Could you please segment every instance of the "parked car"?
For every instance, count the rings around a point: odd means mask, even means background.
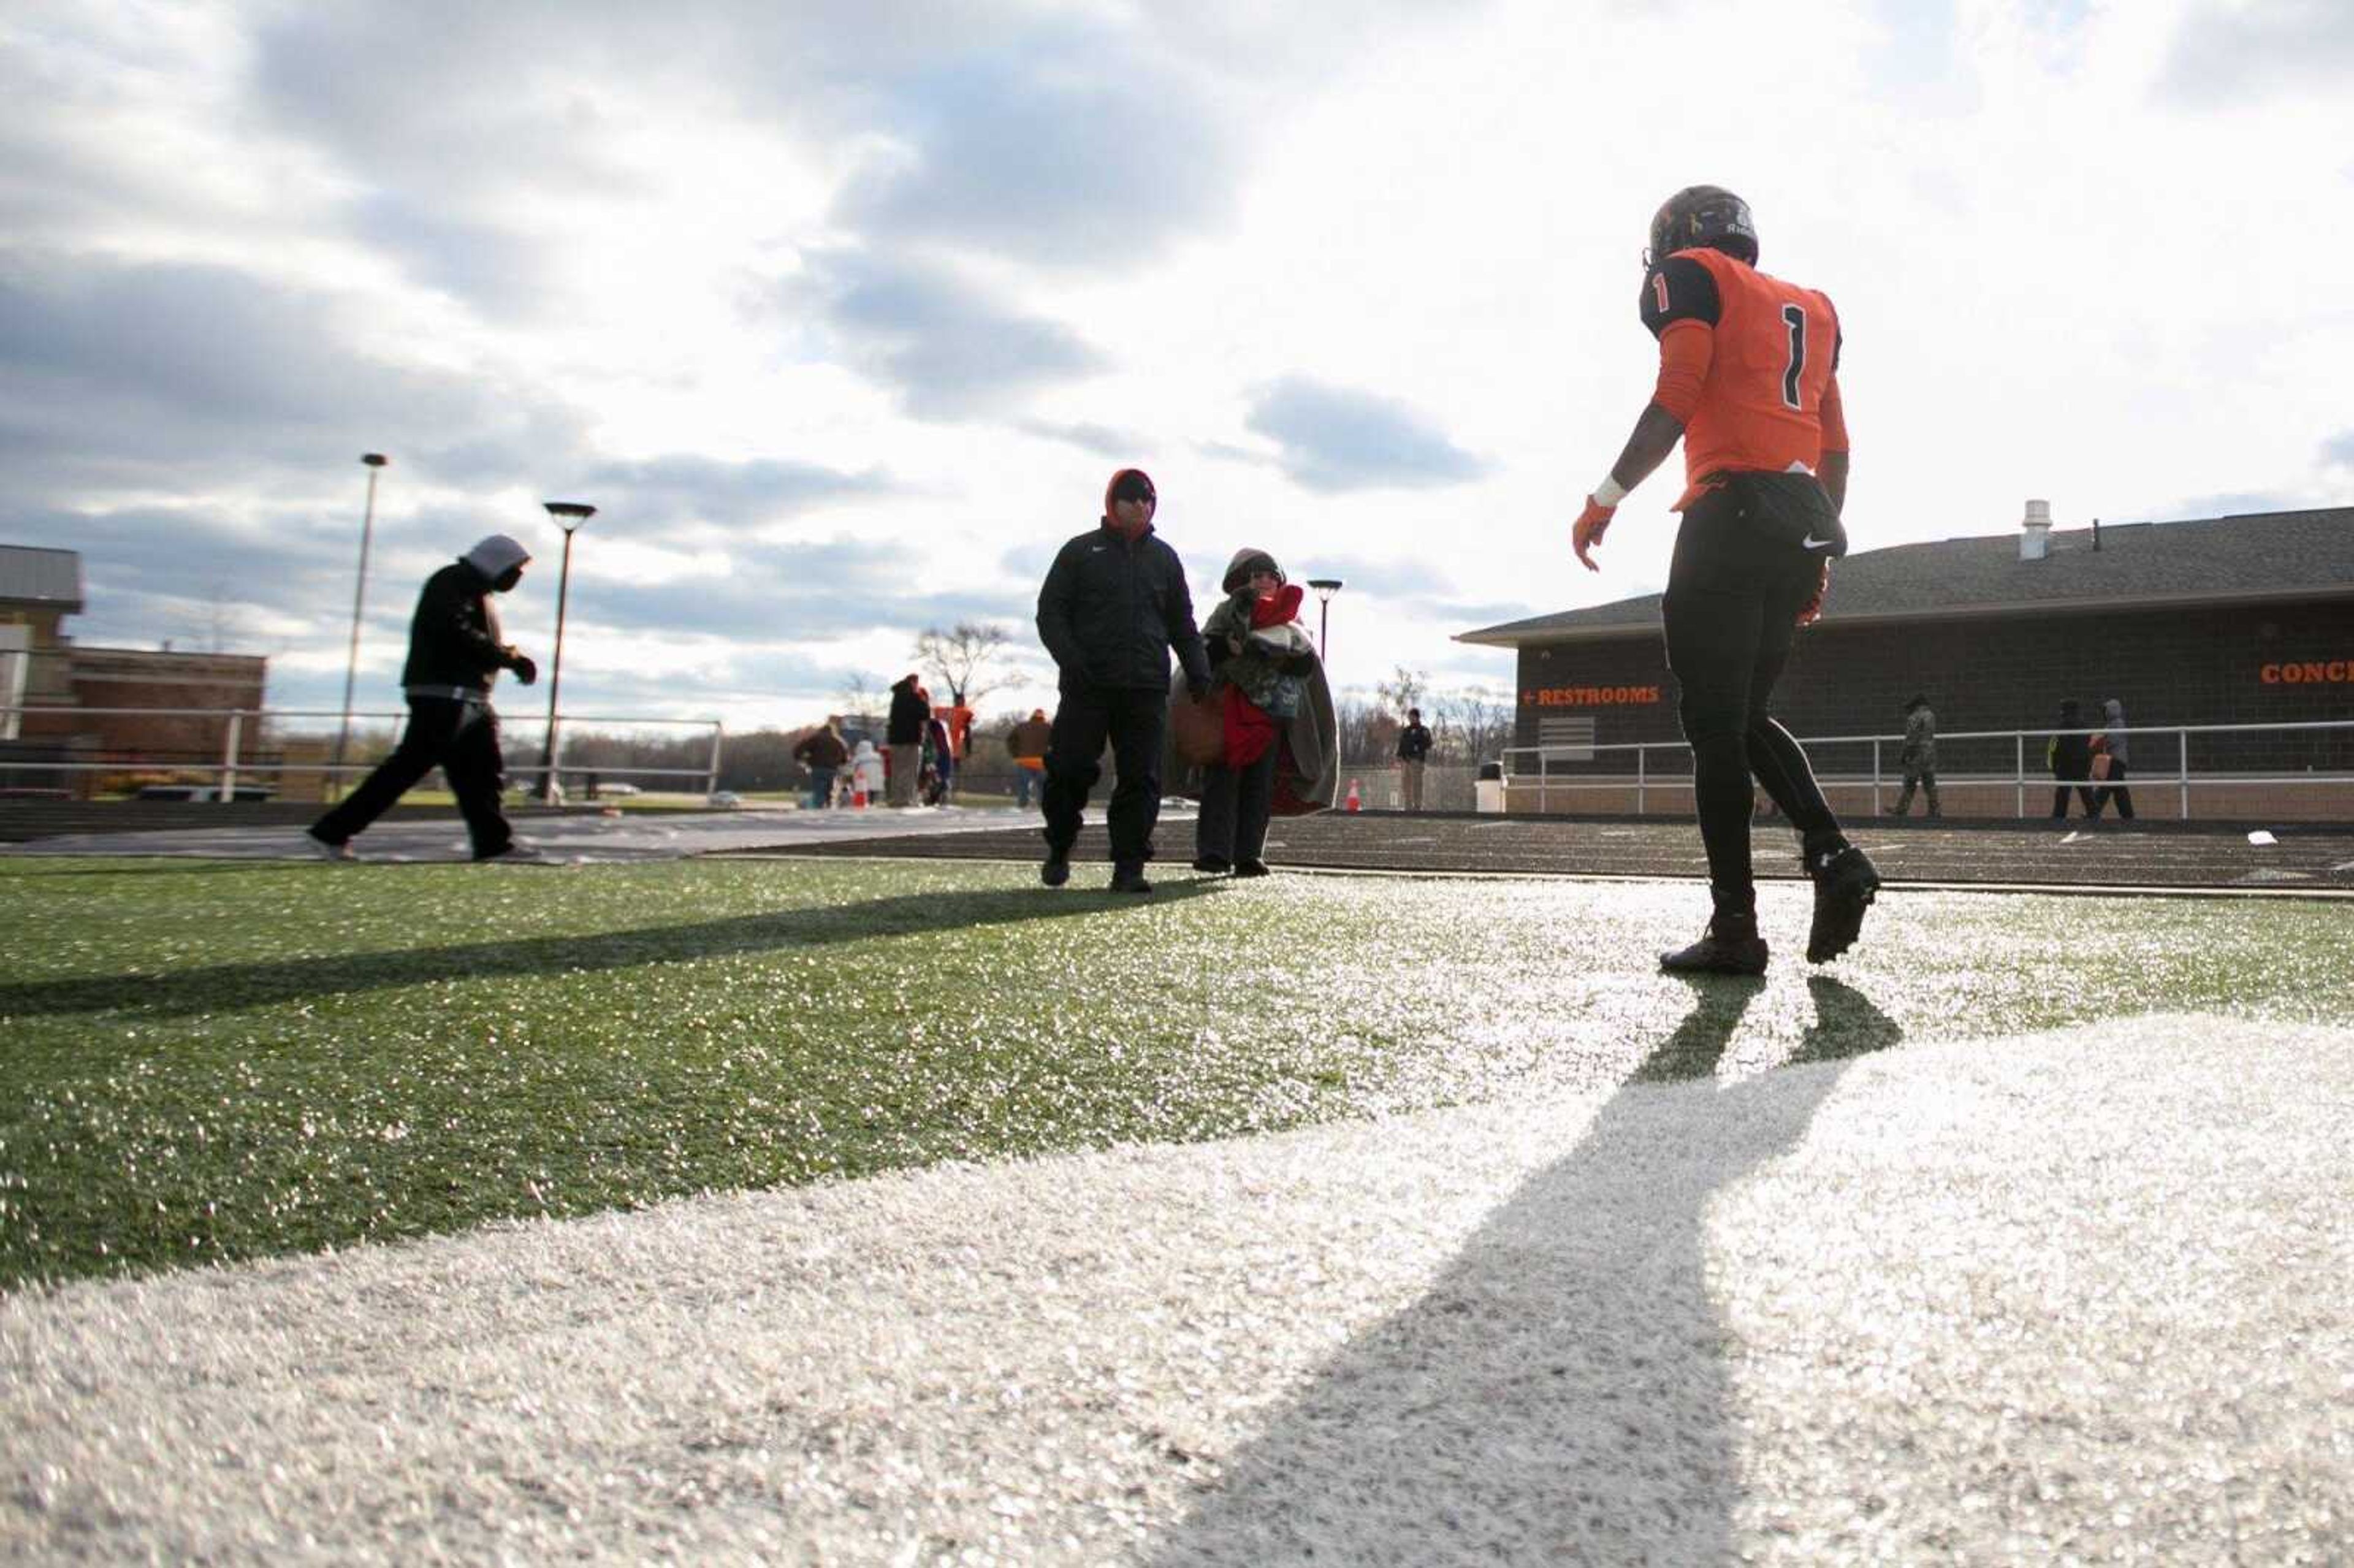
[[[616,781],[598,783],[594,792],[601,798],[621,799],[638,796],[642,793],[641,787],[626,782]]]
[[[731,790],[721,789],[714,791],[707,797],[707,803],[714,808],[729,809],[740,808],[743,802],[739,794]]]

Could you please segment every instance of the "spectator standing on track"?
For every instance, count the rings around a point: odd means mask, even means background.
[[[1424,787],[1427,758],[1433,744],[1431,731],[1424,725],[1419,708],[1407,709],[1406,723],[1400,731],[1396,750],[1399,766],[1402,806],[1407,811],[1418,811],[1423,809]]]
[[[955,788],[956,757],[949,726],[937,713],[925,723],[922,750],[923,804],[937,806],[948,803]],[[918,692],[928,701],[928,693]]]
[[[2087,782],[2091,777],[2091,741],[2082,727],[2080,705],[2074,699],[2065,699],[2060,705],[2058,731],[2053,734],[2047,747],[2047,760],[2052,776],[2057,781],[2051,817],[2054,821],[2065,821],[2070,789],[2073,786],[2082,802],[2087,820],[2098,813],[2094,795]]]
[[[500,806],[504,768],[490,693],[500,670],[512,671],[525,687],[536,682],[535,663],[502,640],[491,595],[511,591],[519,582],[531,554],[513,537],[494,533],[428,578],[412,620],[409,650],[401,678],[410,715],[397,748],[346,798],[307,829],[307,836],[324,859],[355,860],[349,842],[438,765],[443,770],[467,825],[475,861],[537,859],[516,841]]]
[[[970,756],[970,734],[974,716],[973,709],[966,703],[963,693],[951,688],[951,703],[946,709],[935,709],[935,716],[945,722],[949,744],[949,755],[954,764],[960,766]]]
[[[1653,216],[1638,309],[1660,352],[1655,394],[1573,526],[1573,549],[1588,570],[1619,503],[1683,443],[1687,485],[1672,509],[1683,513],[1661,609],[1668,662],[1680,685],[1679,717],[1693,755],[1693,794],[1710,873],[1713,914],[1702,939],[1660,959],[1668,971],[1763,974],[1769,956],[1756,923],[1751,844],[1753,783],[1763,786],[1801,837],[1802,862],[1816,895],[1807,957],[1821,963],[1852,946],[1880,883],[1870,859],[1844,837],[1796,739],[1770,715],[1769,702],[1800,629],[1819,618],[1833,560],[1848,549],[1841,518],[1850,458],[1837,372],[1841,342],[1840,320],[1828,296],[1757,270],[1758,241],[1749,207],[1729,190],[1701,185],[1676,193]]]
[[[1169,656],[1173,649],[1194,695],[1207,691],[1210,674],[1182,562],[1153,529],[1158,493],[1142,470],[1122,469],[1106,488],[1103,516],[1097,526],[1067,541],[1058,552],[1040,591],[1035,618],[1042,641],[1057,664],[1059,696],[1045,767],[1044,885],[1059,887],[1068,880],[1068,860],[1108,737],[1119,777],[1107,810],[1113,863],[1112,890],[1140,895],[1152,891],[1143,874],[1160,807],[1160,764],[1170,693]]]
[[[2114,800],[2120,821],[2134,821],[2135,812],[2129,790],[2126,786],[2130,743],[2122,700],[2111,697],[2104,703],[2105,727],[2095,740],[2099,752],[2105,759],[2105,785],[2095,790],[2089,816],[2098,819],[2104,807]]]
[[[1297,621],[1303,590],[1288,583],[1276,560],[1265,551],[1245,546],[1232,558],[1221,584],[1226,597],[1206,620],[1203,631],[1205,649],[1221,693],[1225,761],[1205,768],[1200,815],[1197,820],[1195,871],[1247,877],[1267,874],[1264,851],[1283,745],[1282,727],[1298,715],[1318,661],[1312,642]]]
[[[1903,780],[1893,814],[1907,817],[1917,786],[1925,796],[1925,815],[1932,820],[1942,816],[1936,778],[1935,716],[1925,695],[1916,694],[1904,704],[1904,736],[1899,760]]]
[[[891,687],[891,703],[885,726],[885,742],[889,749],[887,774],[889,804],[896,808],[916,804],[926,726],[930,717],[929,705],[920,694],[918,676],[911,673]]]
[[[1007,749],[1014,764],[1014,795],[1016,809],[1029,810],[1038,797],[1044,776],[1044,761],[1051,737],[1051,726],[1043,709],[1034,709],[1029,718],[1014,726],[1007,736]]]
[[[831,805],[837,771],[849,761],[850,752],[839,730],[839,718],[829,715],[822,726],[796,746],[792,755],[807,768],[810,779],[810,809],[825,809]]]

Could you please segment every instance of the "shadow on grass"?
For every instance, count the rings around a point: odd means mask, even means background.
[[[1728,1347],[1734,1333],[1716,1303],[1710,1213],[1719,1193],[1797,1147],[1840,1073],[1774,1071],[1720,1085],[1710,1078],[1763,982],[1714,977],[1693,980],[1693,1011],[1636,1069],[1564,1158],[1532,1175],[1476,1232],[1418,1300],[1360,1333],[1310,1374],[1150,1556],[1154,1565],[1294,1562],[1728,1562],[1735,1556],[1736,1512],[1744,1489]],[[1819,976],[1808,985],[1817,1016],[1791,1063],[1836,1061],[1896,1044],[1903,1031],[1852,987]]]
[[[773,911],[700,923],[197,968],[158,974],[128,974],[0,985],[0,1018],[123,1011],[166,1016],[239,1009],[438,981],[593,971],[1036,920],[1143,910],[1213,893],[1217,884],[1171,881],[1148,898],[1095,891],[1023,888],[899,895],[849,905]]]
[[[301,863],[280,859],[260,860],[233,860],[175,859],[153,855],[131,865],[81,866],[37,866],[27,862],[5,862],[10,880],[45,880],[183,876],[193,874],[247,874],[268,872],[281,872]]]

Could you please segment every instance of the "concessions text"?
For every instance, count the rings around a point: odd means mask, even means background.
[[[2292,662],[2264,664],[2260,671],[2260,681],[2265,684],[2314,684],[2354,683],[2354,660]]]

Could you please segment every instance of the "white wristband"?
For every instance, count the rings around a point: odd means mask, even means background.
[[[1614,508],[1625,499],[1629,491],[1618,484],[1611,475],[1606,474],[1591,493],[1591,498],[1596,503],[1606,508]]]

